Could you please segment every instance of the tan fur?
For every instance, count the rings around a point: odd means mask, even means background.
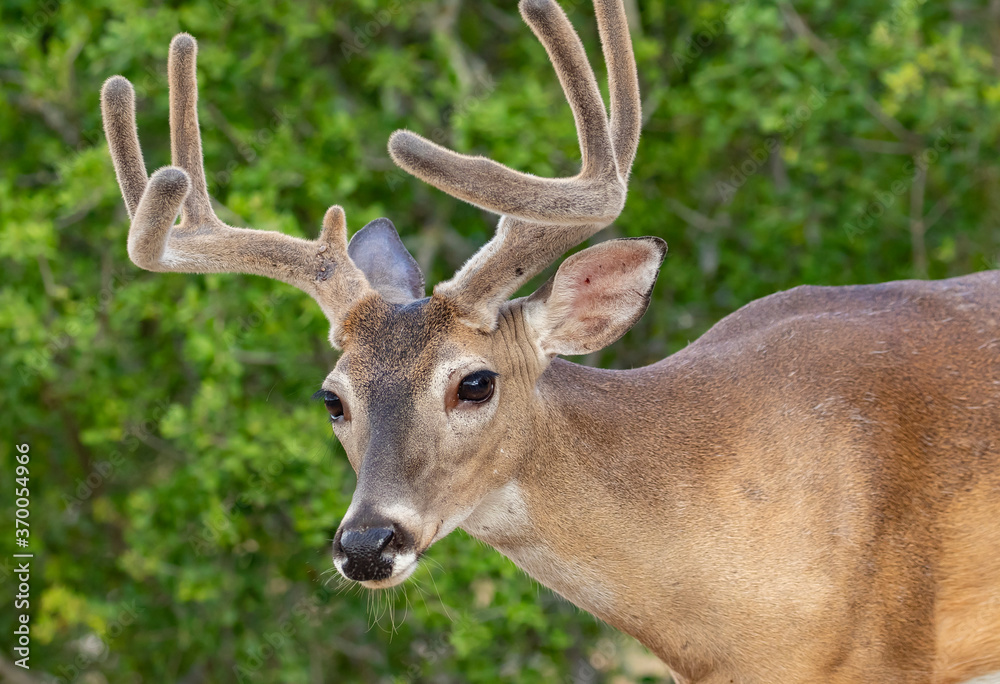
[[[1000,655],[1000,272],[990,272],[937,282],[911,281],[841,288],[802,287],[749,303],[685,349],[652,366],[622,372],[587,368],[552,357],[597,349],[615,340],[645,309],[664,247],[654,239],[602,243],[565,260],[553,280],[529,298],[506,302],[513,291],[567,249],[601,229],[619,213],[639,134],[639,95],[622,2],[594,0],[612,92],[610,121],[579,42],[563,12],[550,0],[521,0],[522,15],[546,46],[576,117],[583,157],[581,174],[571,179],[537,179],[484,159],[460,156],[408,132],[394,134],[389,150],[402,167],[459,198],[502,214],[495,238],[427,300],[418,269],[401,251],[395,260],[400,272],[369,267],[375,288],[348,255],[343,211],[333,206],[316,241],[226,226],[213,215],[205,186],[197,124],[194,39],[181,33],[170,47],[171,121],[174,164],[147,179],[137,139],[132,88],[121,76],[109,79],[102,93],[102,108],[115,167],[130,216],[129,254],[139,266],[156,271],[238,271],[275,277],[310,292],[331,319],[331,339],[345,351],[323,385],[344,407],[332,424],[359,476],[354,498],[339,532],[392,529],[392,547],[378,548],[357,579],[376,589],[404,581],[429,546],[459,526],[500,550],[542,583],[641,641],[668,664],[681,684],[950,683],[996,681]],[[494,374],[494,394],[479,402],[457,395],[463,379],[486,370]],[[396,239],[384,225],[377,239]],[[388,563],[393,574],[370,571]]]
[[[635,612],[601,616],[640,638],[687,681],[801,682],[952,682],[998,669],[997,607],[985,598],[1000,591],[996,541],[1000,525],[1000,324],[994,310],[1000,291],[1000,275],[994,272],[938,283],[911,282],[852,288],[801,288],[756,302],[729,317],[687,349],[650,368],[614,373],[556,364],[538,381],[544,395],[557,405],[544,423],[563,417],[554,437],[558,458],[549,454],[533,472],[541,482],[521,484],[527,492],[539,492],[538,530],[562,529],[570,518],[587,534],[560,539],[566,555],[582,556],[600,549],[607,575],[627,578],[622,604]],[[965,652],[968,668],[956,679],[944,679],[936,653]],[[951,624],[938,622],[940,612],[962,611],[955,600],[979,606],[975,621],[968,611]],[[979,511],[965,520],[959,536],[948,522],[958,506]]]
[[[978,673],[1000,671],[1000,549],[1000,527],[996,519],[1000,494],[1000,477],[977,479],[962,486],[961,495],[954,498],[942,520],[941,564],[942,570],[935,608],[936,639],[938,646],[935,663],[937,675],[936,684],[950,684],[962,682]],[[961,464],[958,468],[965,469],[967,465]]]

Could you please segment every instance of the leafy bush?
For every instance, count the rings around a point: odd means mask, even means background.
[[[477,151],[539,175],[571,175],[578,160],[572,119],[542,49],[517,17],[514,1],[415,0],[253,3],[236,0],[155,3],[2,0],[0,236],[0,356],[4,463],[13,463],[15,442],[32,446],[33,673],[87,682],[471,682],[634,681],[663,671],[645,666],[638,647],[533,583],[499,555],[458,532],[435,547],[415,580],[393,593],[372,596],[332,582],[328,542],[351,497],[354,475],[326,426],[322,407],[306,401],[334,362],[324,317],[306,296],[280,283],[248,276],[151,275],[130,265],[124,248],[128,224],[102,133],[98,104],[100,83],[122,72],[137,85],[140,134],[150,170],[169,162],[165,49],[175,33],[186,29],[200,39],[200,109],[210,190],[229,222],[313,237],[327,205],[344,204],[352,229],[382,215],[391,217],[432,282],[445,278],[489,237],[495,220],[396,171],[384,149],[390,132],[405,125],[462,151]],[[811,0],[791,9],[766,2],[629,0],[644,98],[644,131],[625,213],[604,235],[662,235],[671,247],[648,314],[623,341],[585,361],[617,368],[645,364],[683,347],[725,314],[754,299],[801,283],[837,285],[919,276],[944,277],[997,266],[1000,247],[997,145],[1000,105],[996,37],[985,8],[977,4]],[[590,3],[566,3],[596,64],[601,64]],[[5,519],[12,520],[13,498],[3,496]]]

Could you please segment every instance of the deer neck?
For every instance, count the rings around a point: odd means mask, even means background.
[[[672,433],[667,419],[673,407],[683,406],[690,397],[673,397],[668,389],[671,369],[668,363],[630,371],[611,371],[589,368],[556,359],[539,380],[532,429],[520,447],[523,463],[515,478],[486,497],[462,526],[469,533],[500,551],[535,579],[599,618],[634,636],[668,662],[699,660],[688,642],[670,643],[664,632],[682,633],[663,624],[673,615],[683,616],[686,605],[699,612],[697,573],[688,574],[676,560],[684,555],[688,533],[683,510],[692,483],[681,466],[671,479],[671,443],[686,444],[685,436]],[[645,402],[643,388],[655,381],[658,390]]]

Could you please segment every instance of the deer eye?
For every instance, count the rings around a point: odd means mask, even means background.
[[[326,390],[320,390],[313,398],[322,399],[330,415],[331,422],[343,419],[345,414],[343,404],[338,395],[333,392]]]
[[[477,403],[481,403],[487,401],[493,395],[495,384],[496,373],[488,370],[481,370],[473,373],[463,378],[459,384],[457,392],[458,398],[462,401]]]

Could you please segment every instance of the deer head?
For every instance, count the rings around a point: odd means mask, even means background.
[[[521,0],[520,13],[549,53],[575,118],[582,158],[580,173],[571,178],[541,179],[487,159],[457,154],[408,131],[397,131],[389,140],[389,154],[400,167],[450,195],[501,215],[495,236],[452,277],[424,297],[424,277],[388,219],[375,220],[348,240],[344,211],[337,205],[326,211],[320,236],[311,242],[279,233],[230,227],[214,215],[206,187],[198,123],[194,38],[184,33],[174,38],[169,52],[170,120],[173,164],[147,178],[136,131],[133,88],[124,77],[111,77],[102,90],[102,113],[116,173],[131,220],[127,251],[135,264],[150,271],[203,273],[240,272],[275,278],[311,294],[330,320],[330,342],[344,352],[317,394],[324,400],[335,432],[359,477],[355,496],[334,540],[334,564],[343,575],[373,588],[403,582],[429,546],[468,520],[485,499],[514,480],[521,469],[531,466],[531,437],[548,418],[536,384],[555,355],[591,353],[618,340],[644,313],[667,245],[658,238],[611,240],[583,250],[563,262],[554,277],[530,297],[508,301],[515,291],[565,252],[610,224],[624,207],[627,178],[639,142],[640,110],[637,76],[625,14],[620,0],[594,0],[610,85],[610,118],[580,40],[554,0]]]

